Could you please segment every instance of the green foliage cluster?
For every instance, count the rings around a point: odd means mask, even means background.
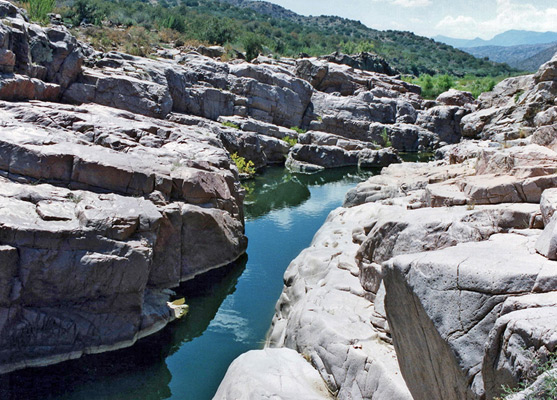
[[[56,4],[56,0],[29,0],[21,4],[27,11],[31,20],[41,23],[45,24],[49,21],[48,14],[53,12]]]
[[[442,93],[452,88],[465,91],[471,92],[476,99],[481,93],[493,90],[495,85],[507,77],[507,76],[486,77],[470,75],[462,77],[447,75],[448,74],[429,76],[431,75],[424,74],[418,77],[403,77],[403,80],[418,85],[422,88],[422,97],[429,99],[434,99]]]
[[[236,129],[240,129],[240,126],[230,121],[225,121],[221,123],[224,126]]]
[[[517,386],[514,388],[504,385],[502,386],[503,396],[494,400],[503,400],[525,389],[535,381],[537,377],[556,368],[557,366],[557,352],[551,352],[545,362],[539,362],[539,360],[534,360],[535,370],[534,376],[528,377]],[[531,400],[552,400],[557,399],[557,374],[548,374],[543,381],[542,393],[537,393]]]
[[[307,132],[307,130],[305,130],[299,127],[296,126],[289,128],[299,134],[303,134]]]
[[[256,172],[254,165],[254,164],[251,160],[247,160],[243,157],[240,156],[236,153],[232,153],[231,157],[238,169],[238,170],[241,174],[254,175]]]
[[[291,146],[293,146],[297,144],[298,143],[298,139],[296,137],[286,136],[282,138],[282,140]]]
[[[353,53],[371,51],[383,57],[395,68],[404,73],[416,75],[427,74],[445,74],[459,76],[471,73],[481,76],[495,76],[514,72],[510,67],[485,60],[477,59],[466,53],[435,41],[406,32],[392,31],[378,31],[367,27],[359,22],[337,17],[309,17],[295,16],[276,18],[245,8],[236,7],[228,3],[214,0],[160,0],[156,2],[145,0],[58,0],[59,10],[65,21],[76,26],[85,23],[99,26],[124,28],[141,27],[151,36],[149,41],[152,45],[164,43],[198,43],[224,45],[237,50],[246,51],[248,59],[256,57],[261,52],[284,56],[295,57],[301,53],[316,56],[338,51]],[[120,42],[105,40],[121,49]]]
[[[391,147],[392,145],[392,143],[390,139],[386,128],[384,128],[382,132],[381,136],[383,143],[383,147]]]

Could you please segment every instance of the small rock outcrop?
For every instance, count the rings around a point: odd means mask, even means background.
[[[343,64],[361,70],[385,74],[390,76],[397,75],[397,71],[393,70],[387,62],[381,57],[375,54],[367,52],[362,52],[357,55],[349,55],[337,52],[319,58],[326,61],[338,64]]]
[[[557,86],[555,79],[555,70],[557,62],[557,54],[553,59],[540,67],[539,71],[535,74],[506,79],[497,85],[492,92],[482,94],[479,99],[480,106],[478,111],[464,117],[462,121],[462,136],[473,138],[493,139],[498,141],[520,139],[532,136],[532,142],[544,145],[550,145],[553,140],[552,136],[557,128],[557,123],[554,99],[557,95]]]

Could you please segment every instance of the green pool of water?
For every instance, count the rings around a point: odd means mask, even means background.
[[[283,167],[274,167],[244,184],[246,188],[246,233],[249,239],[247,255],[233,265],[214,271],[181,286],[178,292],[186,297],[191,310],[186,318],[173,323],[160,332],[139,342],[131,348],[105,354],[88,356],[54,366],[24,370],[0,377],[0,399],[128,400],[153,399],[207,400],[212,398],[229,365],[238,355],[249,350],[261,348],[272,318],[275,304],[282,290],[284,271],[292,259],[307,246],[331,210],[341,205],[346,192],[357,183],[372,175],[374,171],[350,168],[336,169],[310,176],[288,173]]]

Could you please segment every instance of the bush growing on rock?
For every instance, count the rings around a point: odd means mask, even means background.
[[[285,136],[282,140],[287,143],[291,146],[293,146],[297,144],[298,143],[298,139],[294,137],[289,136]]]
[[[55,6],[56,0],[30,0],[27,2],[23,3],[24,8],[28,11],[30,19],[44,24],[49,21],[48,14],[52,12]]]
[[[435,99],[442,93],[452,88],[459,90],[471,92],[474,97],[478,98],[481,93],[492,91],[496,84],[507,77],[502,75],[495,77],[485,77],[473,75],[467,75],[463,77],[453,76],[445,74],[441,75],[432,75],[424,74],[417,77],[402,77],[407,82],[419,85],[422,89],[422,96],[427,99]]]
[[[247,160],[243,157],[239,156],[238,153],[232,153],[231,157],[235,164],[241,174],[254,175],[256,171],[254,165],[253,161],[249,160]]]

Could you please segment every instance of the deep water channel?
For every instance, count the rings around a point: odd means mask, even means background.
[[[211,272],[180,287],[177,291],[186,297],[191,312],[182,320],[176,321],[157,334],[142,340],[131,348],[105,354],[88,356],[54,366],[26,370],[0,377],[0,399],[129,400],[154,399],[207,400],[212,398],[229,365],[238,355],[249,350],[261,348],[274,312],[274,307],[283,287],[283,274],[290,261],[307,246],[331,210],[341,205],[346,191],[373,174],[372,170],[337,169],[310,176],[289,174],[283,167],[271,167],[253,180],[244,183],[247,189],[246,206],[246,233],[249,239],[247,255],[233,265]]]

